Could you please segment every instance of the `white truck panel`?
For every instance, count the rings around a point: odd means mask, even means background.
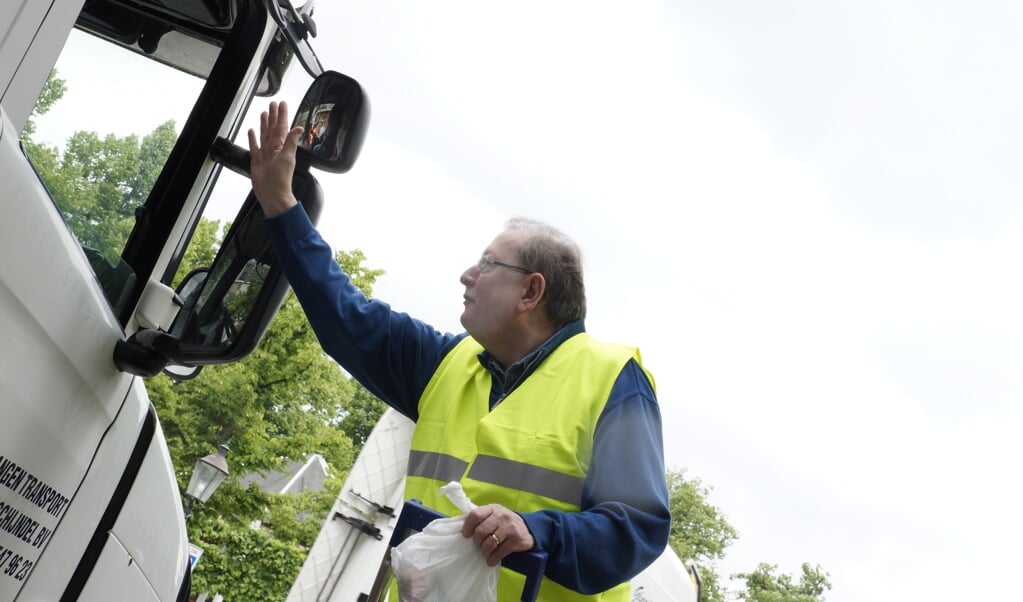
[[[156,431],[133,487],[114,526],[112,536],[118,540],[155,591],[159,592],[162,599],[171,600],[177,592],[188,568],[189,549],[182,504],[172,470],[167,470],[172,464],[162,430],[158,424]],[[143,396],[139,403],[130,403],[128,407],[146,407],[147,402],[141,380],[131,393]],[[164,492],[157,495],[153,492]]]
[[[85,0],[3,0],[0,4],[0,102],[14,126],[16,132],[20,132],[34,107],[39,91],[43,88],[50,71],[63,47],[69,31],[83,5]]]
[[[133,563],[131,555],[120,544],[116,538],[110,537],[97,566],[96,574],[103,575],[105,579],[94,579],[89,581],[78,598],[79,602],[94,601],[123,600],[137,602],[157,602],[161,599],[152,589],[137,565]]]
[[[0,560],[0,599],[12,599],[23,588],[22,597],[29,600],[58,599],[67,585],[69,573],[78,564],[110,500],[137,441],[150,405],[141,381],[116,370],[111,359],[113,346],[123,335],[82,252],[21,153],[10,122],[4,116],[0,133],[0,181],[4,182],[0,213],[19,216],[21,226],[0,235],[0,282],[0,365],[19,369],[0,371],[0,405],[8,419],[0,421]],[[126,587],[138,580],[146,586],[137,592],[159,592],[164,599],[173,599],[186,571],[187,545],[180,499],[164,437],[157,427],[135,482],[120,513],[101,563],[124,560],[124,570],[137,577],[115,578],[98,567],[92,574],[106,582],[98,591],[115,584]],[[147,599],[135,595],[105,599]]]
[[[66,514],[101,442],[128,392],[133,377],[117,372],[109,356],[114,344],[121,336],[121,330],[102,295],[86,259],[20,151],[10,122],[4,115],[0,143],[0,180],[5,184],[0,199],[0,213],[19,216],[19,228],[6,229],[0,243],[0,329],[5,343],[0,346],[0,366],[18,368],[0,371],[0,404],[7,419],[0,420],[0,556],[7,556],[7,564],[0,565],[0,599],[9,599],[29,580],[41,553],[53,542],[49,536]],[[74,538],[59,544],[80,555],[87,542]],[[105,508],[106,502],[90,511],[95,515]],[[61,529],[63,538],[74,531]],[[108,500],[112,489],[103,492]]]
[[[87,597],[86,592],[104,592],[106,587],[120,587],[121,573],[130,565],[132,574],[145,581],[147,591],[156,591],[163,600],[173,600],[187,569],[188,545],[181,503],[164,437],[158,424],[133,486],[110,532],[103,553],[80,599],[123,600],[149,599],[144,597]],[[102,515],[121,476],[121,471],[138,438],[140,426],[147,418],[148,401],[141,381],[136,379],[121,412],[105,437],[88,473],[53,539],[22,592],[22,597],[29,600],[57,599],[67,585],[69,570],[77,564]],[[118,563],[109,564],[111,557],[118,559]]]

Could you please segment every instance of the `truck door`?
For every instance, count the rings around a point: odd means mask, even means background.
[[[0,387],[0,600],[114,599],[173,600],[187,593],[187,541],[174,469],[141,378],[117,368],[114,348],[139,328],[136,312],[143,291],[152,281],[171,281],[217,181],[218,170],[208,155],[217,136],[233,138],[259,80],[261,58],[273,42],[273,29],[260,3],[243,0],[216,3],[107,1],[17,0],[0,8],[0,114]],[[38,98],[54,101],[49,111],[28,117]],[[62,97],[57,79],[44,86],[57,54],[56,78],[66,75]],[[240,206],[248,187],[242,182],[240,192],[224,195]],[[171,88],[176,93],[173,105],[165,101]]]

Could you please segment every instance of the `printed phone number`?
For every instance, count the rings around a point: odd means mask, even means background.
[[[3,575],[18,581],[23,581],[27,576],[34,565],[33,561],[23,557],[0,545],[0,571]]]

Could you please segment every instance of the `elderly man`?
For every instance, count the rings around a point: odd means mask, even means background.
[[[276,253],[325,351],[376,396],[416,422],[404,496],[451,515],[457,511],[437,490],[447,481],[458,481],[478,507],[466,516],[462,531],[494,566],[511,552],[541,549],[549,554],[539,600],[630,600],[628,581],[656,559],[667,543],[670,525],[660,415],[651,376],[643,369],[637,349],[593,340],[583,329],[586,306],[580,254],[576,245],[557,230],[534,220],[513,219],[459,279],[465,287],[462,335],[443,334],[378,300],[368,300],[350,283],[290,190],[301,127],[289,130],[286,104],[272,103],[262,115],[259,136],[249,130],[253,189],[263,209]],[[498,584],[498,600],[518,600],[523,577],[503,569]]]

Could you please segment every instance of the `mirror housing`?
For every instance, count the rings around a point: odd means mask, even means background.
[[[226,236],[211,266],[197,269],[187,275],[176,291],[182,306],[167,332],[143,328],[115,345],[114,360],[119,370],[143,376],[154,376],[162,371],[175,380],[184,380],[199,374],[190,368],[236,361],[245,357],[255,349],[283,301],[289,286],[273,250],[269,234],[263,222],[263,213],[254,195],[250,192]],[[323,207],[322,187],[309,172],[296,172],[292,189],[315,225]]]
[[[177,353],[171,359],[172,363],[187,366],[224,363],[241,359],[255,349],[280,306],[289,288],[273,249],[269,234],[263,222],[264,215],[254,195],[250,192],[211,266],[193,271],[182,282],[177,291],[184,304],[170,330],[170,334],[178,339]],[[293,188],[313,223],[317,223],[322,207],[322,190],[315,178],[306,172],[297,174]]]
[[[350,77],[334,71],[325,71],[313,81],[295,113],[292,127],[301,126],[303,131],[297,152],[297,163],[333,173],[345,173],[353,166],[359,154],[366,134],[370,113],[369,100],[359,83]]]

